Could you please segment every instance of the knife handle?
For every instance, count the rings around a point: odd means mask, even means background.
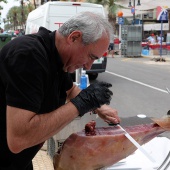
[[[108,125],[111,126],[115,126],[119,125],[119,123],[115,124],[117,123],[109,122]]]

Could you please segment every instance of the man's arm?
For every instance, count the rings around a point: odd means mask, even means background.
[[[119,123],[120,123],[121,120],[120,119],[118,115],[118,113],[116,109],[114,109],[107,105],[104,105],[99,108],[95,110],[95,114],[96,112],[99,116],[101,118],[106,122],[108,123],[112,122],[116,124]]]
[[[99,108],[93,111],[95,112],[95,113],[99,115],[99,117],[103,119],[105,121],[109,123],[112,122],[116,123],[115,124],[120,122],[121,121],[118,115],[118,113],[116,109],[114,109],[107,105],[104,105]],[[75,85],[67,92],[68,96],[68,100],[71,100],[69,99],[73,98],[78,95],[78,93],[82,90],[80,89]]]
[[[60,131],[62,129],[81,113],[81,115],[95,108],[99,108],[99,113],[98,111],[99,116],[105,120],[112,121],[116,121],[110,117],[118,117],[114,114],[111,108],[109,112],[108,106],[102,106],[105,104],[109,104],[111,99],[112,92],[108,89],[111,85],[107,83],[101,82],[103,83],[98,83],[90,85],[89,87],[81,91],[78,87],[74,85],[68,92],[68,100],[71,99],[71,102],[69,102],[55,110],[49,113],[43,114],[37,114],[33,112],[27,110],[21,109],[15,107],[7,106],[7,137],[8,145],[10,149],[13,153],[18,153],[25,149],[43,142]]]
[[[41,114],[39,115],[33,112],[26,110],[9,106],[7,106],[7,139],[8,145],[10,149],[13,153],[18,153],[25,149],[43,142],[48,139],[52,136],[57,133],[64,127],[68,124],[75,118],[79,115],[79,113],[75,106],[70,102],[57,109],[56,110],[46,114]]]
[[[109,123],[112,122],[114,122],[116,124],[120,122],[121,121],[118,115],[118,113],[116,109],[114,109],[107,105],[104,105],[99,108],[95,110],[95,114],[96,112],[99,116],[101,118],[105,121]],[[68,93],[68,99],[74,98],[81,90],[75,85],[68,91],[67,95]]]
[[[43,142],[58,132],[75,118],[79,115],[79,113],[75,106],[70,102],[65,105],[61,107],[50,113],[45,114],[41,114],[39,115],[33,112],[15,107],[7,106],[7,135],[8,145],[11,151],[15,153],[22,151],[22,150],[40,143]],[[67,96],[67,101],[68,101],[78,95],[81,90],[74,84],[73,84],[72,88],[67,92],[68,98]]]

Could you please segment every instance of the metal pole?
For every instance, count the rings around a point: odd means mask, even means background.
[[[142,42],[144,39],[144,27],[143,18],[143,14],[141,14],[142,16]]]
[[[79,86],[80,84],[80,80],[82,69],[83,68],[78,68],[80,69],[76,69],[76,85]]]
[[[135,25],[135,9],[136,11],[135,6],[135,0],[133,2],[134,9],[133,20],[133,25]]]
[[[119,24],[119,39],[121,42],[121,24]],[[119,43],[119,49],[121,52],[121,43],[123,42]]]
[[[163,28],[163,20],[161,20],[161,37],[160,35],[161,39],[160,50],[160,59],[162,56],[162,36],[163,30],[162,32]]]

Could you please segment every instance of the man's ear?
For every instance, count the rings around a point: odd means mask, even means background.
[[[82,35],[82,32],[80,31],[73,31],[68,37],[69,44],[70,43],[72,43],[76,41],[81,41],[82,37],[81,39]]]

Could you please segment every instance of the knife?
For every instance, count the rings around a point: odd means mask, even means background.
[[[156,162],[152,156],[137,142],[122,126],[120,126],[120,124],[115,125],[117,126],[122,130],[124,131],[126,137],[140,150],[151,162],[156,163]]]
[[[123,168],[119,169],[115,168],[117,169],[113,168],[109,168],[106,170],[141,170],[141,168]]]

